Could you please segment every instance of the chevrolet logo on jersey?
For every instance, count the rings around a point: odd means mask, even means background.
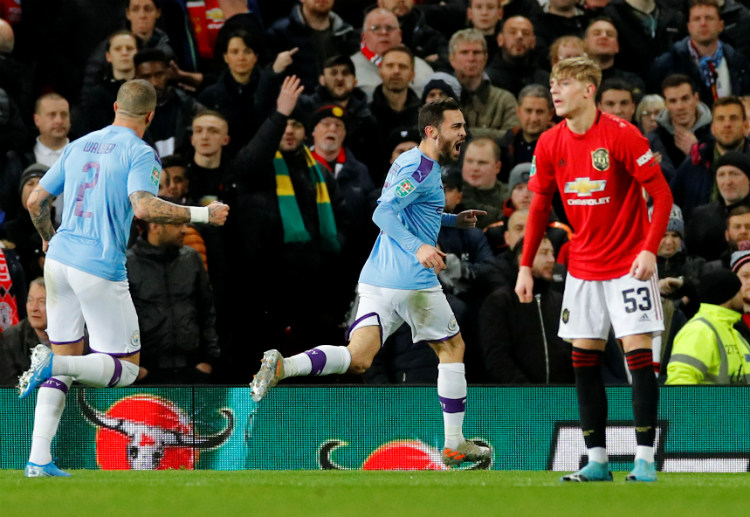
[[[576,178],[575,181],[570,182],[566,182],[564,189],[564,193],[575,193],[580,197],[590,197],[593,192],[600,192],[605,190],[606,180],[591,180],[587,177],[582,178]]]

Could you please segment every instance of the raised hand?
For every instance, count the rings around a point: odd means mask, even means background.
[[[281,90],[277,99],[277,110],[284,115],[287,116],[291,115],[296,105],[298,99],[304,88],[301,84],[300,80],[297,76],[293,75],[285,78],[282,85]]]
[[[293,60],[293,56],[299,51],[298,46],[288,51],[284,51],[279,53],[276,58],[272,66],[273,71],[277,74],[279,74],[286,70],[287,67],[292,64]]]

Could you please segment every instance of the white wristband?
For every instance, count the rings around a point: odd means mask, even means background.
[[[209,223],[209,207],[194,207],[189,207],[190,211],[190,222],[197,223]]]

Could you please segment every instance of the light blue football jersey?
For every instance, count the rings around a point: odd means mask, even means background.
[[[126,280],[126,251],[133,215],[133,209],[129,199],[131,193],[142,190],[157,195],[162,164],[153,149],[128,128],[117,126],[109,126],[85,136],[67,145],[58,161],[51,167],[40,181],[41,186],[53,195],[64,194],[63,212],[60,226],[50,242],[47,256],[61,263],[106,279],[116,281]]]
[[[424,289],[438,286],[439,282],[434,270],[425,268],[417,259],[416,252],[422,244],[436,245],[441,225],[455,226],[455,216],[443,214],[445,201],[440,166],[415,147],[399,156],[392,165],[386,178],[373,218],[381,231],[360,275],[359,282],[377,286],[396,289]]]

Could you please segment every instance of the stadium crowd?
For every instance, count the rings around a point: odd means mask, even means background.
[[[246,383],[265,349],[276,348],[286,357],[317,345],[343,344],[352,316],[357,277],[378,232],[371,219],[387,170],[398,155],[418,144],[417,112],[424,103],[451,96],[461,104],[470,138],[457,163],[442,170],[447,213],[473,208],[486,211],[475,230],[442,229],[438,242],[448,267],[438,275],[466,342],[467,381],[474,383],[573,384],[570,344],[557,337],[568,242],[574,234],[558,201],[534,262],[535,302],[522,305],[513,291],[531,195],[527,187],[538,137],[558,121],[548,86],[550,67],[562,59],[587,54],[603,69],[597,106],[640,127],[658,160],[676,201],[657,258],[666,331],[654,341],[654,370],[665,383],[750,383],[750,50],[750,3],[746,0],[396,0],[211,0],[196,3],[179,0],[82,0],[41,7],[35,2],[0,2],[0,385],[12,385],[28,365],[28,350],[46,339],[42,243],[26,208],[26,198],[69,141],[111,123],[117,89],[128,79],[147,79],[157,90],[156,117],[144,136],[163,161],[159,196],[182,205],[205,205],[217,199],[233,207],[225,227],[134,222],[127,261],[131,293],[140,319],[142,347],[140,383]],[[333,382],[436,383],[436,357],[425,342],[414,345],[406,327],[390,338],[364,377],[338,376]],[[619,343],[611,335],[605,354],[605,380],[610,384],[630,382]],[[298,76],[305,90],[292,105],[280,93],[285,76]]]

